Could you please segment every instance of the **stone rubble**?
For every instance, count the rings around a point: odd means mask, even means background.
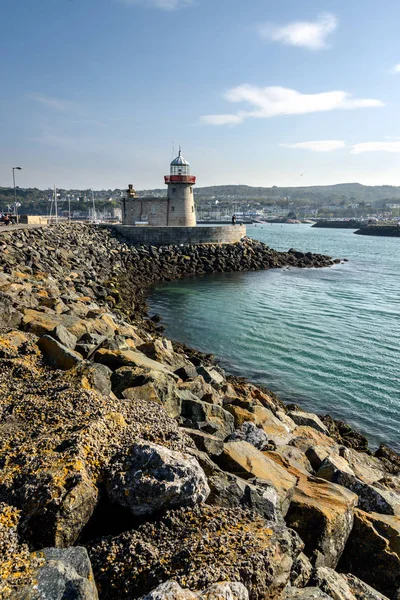
[[[149,318],[145,309],[146,287],[155,282],[201,273],[292,267],[327,267],[337,262],[327,257],[294,251],[278,253],[261,243],[246,239],[231,245],[133,247],[104,229],[79,224],[11,231],[0,235],[0,363],[0,597],[26,600],[103,600],[167,600],[303,600],[330,598],[334,600],[392,600],[400,596],[400,456],[384,445],[372,456],[365,438],[340,421],[309,413],[296,405],[285,406],[275,395],[240,378],[226,375],[211,357],[164,338],[158,317]]]

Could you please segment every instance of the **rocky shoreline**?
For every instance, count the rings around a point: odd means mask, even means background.
[[[145,287],[158,281],[211,272],[294,267],[327,267],[339,261],[309,253],[275,251],[252,239],[225,246],[132,247],[105,231],[88,226],[63,226],[8,232],[1,236],[0,316],[0,597],[21,600],[104,600],[145,598],[155,600],[262,600],[322,599],[345,600],[400,599],[400,457],[384,445],[373,455],[365,438],[329,416],[320,418],[293,405],[285,406],[275,395],[242,379],[226,375],[211,358],[164,338],[158,320],[146,316]]]

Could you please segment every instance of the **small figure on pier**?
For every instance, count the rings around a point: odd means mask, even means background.
[[[236,214],[233,214],[232,219],[232,225],[236,225]]]

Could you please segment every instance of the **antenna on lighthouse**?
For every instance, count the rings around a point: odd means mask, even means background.
[[[171,162],[175,157],[175,145],[173,141],[172,143],[172,151]]]

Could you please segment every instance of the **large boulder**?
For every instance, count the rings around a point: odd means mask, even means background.
[[[97,505],[100,487],[106,470],[115,455],[127,449],[140,440],[162,445],[178,452],[193,446],[192,440],[179,430],[177,423],[167,415],[159,404],[134,400],[119,401],[114,395],[104,396],[92,390],[82,389],[82,383],[74,370],[65,373],[46,367],[39,354],[29,354],[25,357],[5,360],[0,375],[0,499],[21,510],[20,530],[32,548],[73,545],[90,519]],[[14,385],[10,394],[10,380]]]
[[[190,393],[190,397],[185,396],[182,400],[181,416],[184,420],[184,426],[201,430],[214,435],[223,439],[233,432],[234,428],[234,420],[231,414],[218,405],[211,404],[199,400],[189,392],[185,392],[186,395]]]
[[[400,590],[400,517],[379,514],[375,513],[369,514],[358,509],[355,514],[354,525],[339,565],[341,571],[351,573],[377,590],[390,598]]]
[[[326,566],[334,568],[337,564],[344,549],[353,525],[354,513],[357,502],[357,496],[348,490],[337,485],[312,476],[308,477],[299,472],[299,478],[286,519],[287,525],[297,531],[305,543],[305,553],[315,566]]]
[[[223,582],[214,584],[205,590],[194,592],[187,589],[183,589],[176,581],[168,581],[158,586],[140,600],[249,600],[249,594],[244,585],[238,582]]]
[[[328,430],[317,415],[303,411],[298,410],[288,411],[288,415],[298,426],[307,426],[311,427],[324,434],[329,435]]]
[[[266,481],[276,489],[280,500],[280,504],[282,512],[285,516],[291,502],[297,481],[296,477],[292,475],[286,470],[272,460],[267,454],[263,453],[247,442],[243,441],[229,442],[224,445],[224,450],[218,461],[224,469],[245,479],[250,479],[255,477]]]
[[[352,575],[341,574],[327,567],[320,567],[315,570],[312,577],[313,584],[317,586],[323,591],[330,595],[335,600],[390,600],[359,579]]]
[[[115,458],[107,470],[107,479],[106,484],[109,497],[114,502],[128,508],[136,516],[152,514],[162,509],[168,509],[180,506],[194,505],[204,501],[210,492],[204,472],[194,457],[190,455],[172,451],[160,445],[148,443],[141,443],[132,445],[129,452]]]
[[[89,329],[89,324],[78,317],[71,315],[59,315],[55,313],[47,313],[41,312],[31,309],[24,309],[24,316],[21,324],[23,329],[39,336],[50,334],[58,325],[62,325],[79,340]]]
[[[78,365],[83,359],[82,355],[75,351],[63,345],[58,341],[49,335],[44,335],[38,340],[37,344],[49,364],[57,369],[68,370]]]
[[[339,456],[331,455],[324,459],[317,473],[317,476],[347,488],[357,494],[359,498],[358,505],[359,508],[368,512],[374,512],[391,515],[395,514],[400,515],[400,495],[393,491],[384,488],[378,480],[374,485],[364,482],[357,477],[352,469],[345,459]]]
[[[224,443],[222,439],[214,435],[203,432],[198,430],[186,428],[181,428],[185,433],[191,437],[195,444],[197,449],[208,454],[212,456],[216,456],[220,455],[223,451]]]
[[[106,538],[88,544],[96,581],[104,596],[111,600],[132,600],[147,594],[161,583],[172,579],[192,591],[199,591],[222,581],[240,582],[251,591],[251,597],[255,600],[274,600],[289,582],[293,561],[301,551],[303,545],[297,534],[283,526],[268,522],[258,515],[238,508],[226,509],[203,504],[192,508],[183,508],[169,512],[157,520],[139,526],[137,530],[126,532],[114,538]]]
[[[259,514],[268,520],[283,523],[280,499],[276,490],[269,482],[255,478],[250,480],[245,480],[233,474],[225,472],[216,465],[206,453],[195,450],[189,450],[198,460],[206,475],[211,492],[207,499],[207,504],[229,508],[236,508],[249,509]]]

